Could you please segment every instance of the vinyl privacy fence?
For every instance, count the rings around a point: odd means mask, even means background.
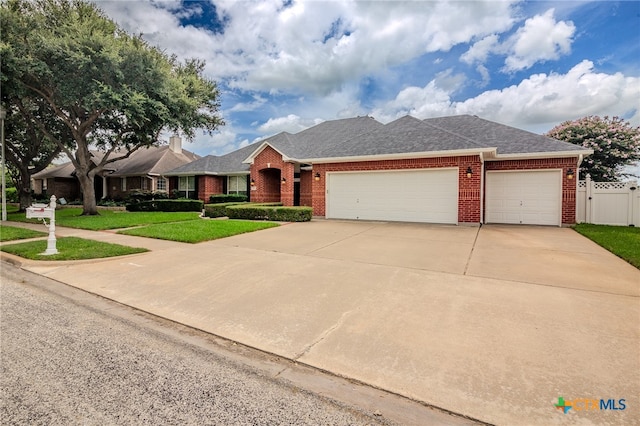
[[[578,181],[576,219],[578,223],[584,223],[625,226],[640,226],[640,193],[637,182],[593,182],[588,175],[586,180]]]

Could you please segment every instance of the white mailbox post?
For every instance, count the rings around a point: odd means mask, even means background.
[[[49,232],[47,243],[47,250],[41,255],[53,255],[59,253],[56,247],[55,226],[55,221],[56,199],[55,195],[51,195],[50,202],[48,206],[45,204],[34,204],[26,209],[26,218],[31,219],[33,218],[42,220],[46,227],[47,226],[46,219],[50,219],[50,222],[48,226]]]

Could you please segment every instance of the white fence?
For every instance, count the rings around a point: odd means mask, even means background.
[[[640,226],[640,191],[636,182],[593,182],[588,175],[586,180],[578,182],[576,218],[578,223],[585,223],[628,226]]]

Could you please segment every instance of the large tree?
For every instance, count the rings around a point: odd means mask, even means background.
[[[60,136],[62,140],[70,141],[69,137],[64,138],[64,132],[68,133],[66,128],[60,125],[53,115],[48,112],[46,107],[42,108],[36,105],[28,104],[28,99],[13,98],[8,104],[14,107],[7,111],[5,144],[5,153],[12,180],[18,192],[21,211],[32,204],[31,175],[43,170],[62,152],[59,146],[48,138],[33,121],[31,117],[36,116],[48,125],[50,131]]]
[[[606,182],[617,181],[631,175],[624,172],[624,167],[640,161],[640,127],[634,127],[628,122],[618,117],[609,118],[609,117],[588,116],[577,120],[564,122],[550,130],[546,135],[553,138],[585,147],[594,150],[593,154],[585,158],[580,167],[580,175],[585,176],[589,173],[594,181],[602,181]]]
[[[26,96],[36,103],[44,102],[59,121],[68,128],[73,140],[72,149],[39,117],[31,117],[39,129],[65,153],[74,164],[83,196],[83,214],[97,214],[93,179],[107,164],[126,157],[138,149],[157,144],[162,131],[180,132],[190,140],[198,129],[212,132],[224,123],[218,114],[218,91],[215,83],[203,77],[204,63],[197,60],[178,61],[146,43],[140,36],[131,36],[122,30],[93,4],[80,0],[10,0],[2,4],[2,78],[19,83]],[[90,150],[100,150],[100,155],[94,156]]]

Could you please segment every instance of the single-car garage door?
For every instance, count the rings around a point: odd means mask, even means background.
[[[327,208],[326,217],[331,218],[420,222],[439,223],[457,223],[458,215],[458,168],[453,168],[442,169],[360,172],[333,172],[327,174]]]
[[[546,170],[544,171],[490,171],[486,173],[486,199],[485,222],[492,223],[551,225],[561,225],[561,170]]]

